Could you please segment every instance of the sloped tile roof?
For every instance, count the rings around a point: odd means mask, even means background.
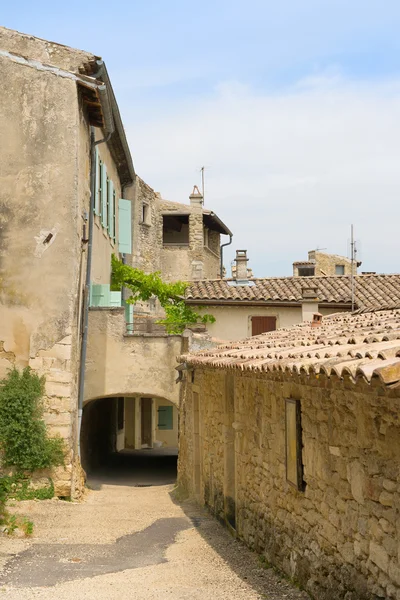
[[[290,277],[255,279],[250,280],[251,285],[234,285],[234,280],[204,280],[191,283],[188,288],[186,296],[189,301],[215,301],[219,303],[236,301],[263,302],[269,303],[278,302],[300,303],[302,299],[302,287],[316,286],[319,303],[340,304],[351,304],[351,281],[349,276],[315,276],[313,277]],[[391,275],[360,275],[355,277],[355,309],[368,310],[400,307],[400,274]]]
[[[384,385],[400,387],[400,310],[391,310],[355,315],[341,313],[324,317],[320,327],[312,327],[309,322],[255,336],[238,342],[230,342],[209,350],[181,357],[182,361],[194,366],[209,366],[217,368],[255,371],[287,371],[291,373],[304,373],[310,375],[324,373],[329,377],[333,375],[341,377],[347,374],[354,381],[361,377],[369,383],[373,377],[377,377]]]

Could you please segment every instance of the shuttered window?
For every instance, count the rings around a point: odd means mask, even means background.
[[[110,236],[114,241],[114,200],[115,194],[113,182],[109,178],[108,183],[107,205],[108,209],[107,211],[108,213],[108,231]]]
[[[159,406],[158,411],[158,429],[163,430],[173,430],[173,406]]]
[[[276,330],[276,317],[253,316],[251,319],[252,329],[252,335],[258,335],[265,332],[272,331]]]
[[[97,146],[95,152],[95,189],[94,212],[95,214],[100,215],[101,209],[101,160],[99,154]]]
[[[107,208],[108,186],[106,165],[102,162],[100,172],[101,170],[101,223],[104,228],[107,228],[108,223],[107,220]]]
[[[119,199],[118,206],[118,234],[119,251],[120,253],[131,254],[132,252],[132,237],[131,204],[130,200],[123,199]]]
[[[113,307],[111,306],[120,307],[121,305],[121,292],[111,291],[110,288],[110,284],[92,284],[90,294],[90,306],[95,307]]]

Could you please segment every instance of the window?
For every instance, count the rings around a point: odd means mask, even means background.
[[[302,441],[301,418],[301,412],[300,401],[292,399],[286,399],[285,404],[285,431],[286,453],[286,480],[299,490],[304,491],[302,456]]]
[[[123,199],[119,199],[118,206],[118,232],[119,252],[123,254],[132,254],[132,227],[131,204],[130,200]]]
[[[96,146],[95,157],[95,190],[94,213],[100,216],[101,210],[101,174],[102,162],[99,155],[97,147]]]
[[[141,222],[143,224],[150,225],[150,208],[148,204],[146,203],[142,203],[142,207]]]
[[[163,243],[167,245],[189,245],[189,215],[163,215]]]
[[[158,411],[158,429],[163,430],[173,430],[173,406],[159,406]]]
[[[315,274],[315,267],[299,267],[298,270],[298,275],[302,277],[314,276]]]
[[[345,273],[345,266],[343,265],[335,265],[335,274],[338,275],[344,275]]]
[[[253,316],[251,318],[252,332],[252,336],[258,335],[265,332],[272,331],[276,330],[276,317]]]
[[[209,230],[206,228],[205,227],[203,231],[204,241],[204,247],[209,247]]]

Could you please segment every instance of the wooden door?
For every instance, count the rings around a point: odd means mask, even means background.
[[[258,335],[265,332],[272,331],[276,330],[276,317],[253,316],[251,319],[252,325],[252,336]]]

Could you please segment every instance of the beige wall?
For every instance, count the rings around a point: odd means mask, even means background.
[[[46,419],[52,433],[58,433],[66,439],[69,450],[64,468],[54,475],[57,493],[68,496],[71,492],[71,473],[74,460],[79,340],[79,291],[86,261],[86,250],[82,248],[83,211],[88,209],[89,191],[83,184],[88,172],[88,161],[80,132],[85,122],[75,82],[12,61],[0,55],[0,65],[4,88],[2,96],[0,182],[0,324],[0,378],[12,365],[29,366],[46,376]],[[13,32],[0,29],[0,48],[29,57],[28,49],[32,49],[32,56],[40,59],[50,46]],[[66,57],[61,48],[62,57],[55,53],[62,63]],[[49,243],[43,243],[50,233],[52,237]]]
[[[155,415],[155,423],[154,434],[153,439],[157,440],[163,443],[163,447],[172,448],[178,448],[178,410],[177,406],[163,399],[155,399],[154,407]],[[160,406],[169,406],[170,404],[173,408],[173,430],[159,430],[157,426],[158,421],[157,416],[157,411]]]
[[[399,390],[392,391],[360,381],[355,385],[347,380],[290,376],[280,373],[257,374],[246,372],[195,368],[193,385],[187,381],[182,393],[179,459],[179,484],[209,508],[221,521],[232,517],[238,536],[308,590],[314,597],[326,600],[365,600],[373,597],[398,599],[400,590],[400,489],[398,476],[400,468],[400,426],[398,416]],[[285,427],[285,401],[289,397],[301,402],[303,489],[299,490],[286,482]]]
[[[277,318],[277,328],[284,328],[302,322],[302,309],[300,306],[296,307],[284,307],[250,306],[246,305],[238,306],[227,306],[204,305],[200,311],[200,314],[208,313],[213,315],[216,319],[216,323],[207,323],[207,331],[211,336],[221,340],[233,340],[242,339],[251,336],[252,332],[251,316],[272,316]],[[339,312],[338,309],[320,308],[317,306],[313,309],[324,315]],[[190,304],[196,310],[199,308]]]
[[[176,358],[181,352],[181,336],[156,335],[149,335],[125,336],[125,322],[124,309],[90,309],[89,318],[89,333],[87,363],[85,386],[85,402],[91,399],[109,396],[121,396],[138,395],[153,397],[165,398],[177,405],[179,401],[179,389],[175,382],[177,375],[175,369],[177,365]]]

